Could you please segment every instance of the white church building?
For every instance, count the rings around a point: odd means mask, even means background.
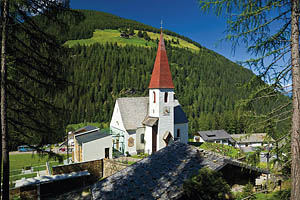
[[[161,33],[155,62],[149,86],[149,97],[138,97],[118,98],[116,101],[110,125],[110,129],[114,132],[120,133],[118,137],[113,137],[114,148],[122,152],[127,152],[130,154],[136,154],[142,152],[150,154],[159,150],[170,144],[176,140],[186,143],[188,142],[188,120],[181,106],[175,96],[173,83],[162,33]]]

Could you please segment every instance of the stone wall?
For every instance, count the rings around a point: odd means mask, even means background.
[[[103,177],[103,159],[99,159],[101,160],[96,160],[84,162],[70,164],[68,165],[61,165],[52,167],[52,175],[62,174],[75,172],[87,170],[91,175],[90,177],[95,180],[98,180]]]
[[[103,162],[103,178],[105,178],[112,175],[113,174],[127,167],[129,166],[127,164],[123,164],[118,162],[114,160],[110,160],[104,159]]]

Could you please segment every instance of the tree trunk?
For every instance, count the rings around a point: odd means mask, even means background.
[[[9,8],[8,1],[10,0],[2,0],[3,15],[2,22],[2,40],[1,45],[2,43],[1,52],[1,123],[2,143],[3,165],[3,188],[2,199],[9,199],[9,162],[8,141],[8,136],[7,115],[7,81],[7,56],[6,51],[7,43],[8,29],[7,31],[8,25],[8,16]]]
[[[299,6],[299,0],[291,0],[291,55],[293,90],[293,105],[292,124],[291,147],[291,155],[292,159],[291,174],[292,183],[291,196],[291,200],[296,200],[300,198],[300,147],[299,143],[300,125],[300,104],[299,100],[300,96],[300,83],[299,60],[299,18],[298,14]]]

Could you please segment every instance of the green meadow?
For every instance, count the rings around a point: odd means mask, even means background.
[[[87,39],[73,40],[69,40],[64,44],[70,47],[71,47],[75,45],[91,45],[95,43],[99,43],[103,44],[108,43],[116,43],[120,46],[131,45],[145,47],[156,47],[157,45],[154,41],[156,41],[156,39],[159,39],[160,35],[159,33],[147,32],[148,35],[153,41],[147,41],[144,39],[137,36],[138,31],[136,29],[135,31],[135,35],[130,37],[129,39],[124,38],[120,37],[120,33],[118,30],[106,29],[104,30],[95,30],[92,38]],[[175,41],[179,40],[179,44],[175,44],[171,43],[171,46],[181,48],[186,48],[194,51],[198,51],[200,49],[197,46],[177,37],[168,35],[164,35],[164,39],[170,41],[174,40]]]
[[[10,169],[11,171],[15,170],[19,170],[23,169],[27,167],[32,167],[45,166],[46,162],[55,162],[58,164],[59,162],[53,158],[49,158],[47,155],[43,156],[37,154],[25,153],[19,153],[21,154],[16,154],[10,155]],[[66,159],[67,155],[63,155],[64,157],[64,159]]]

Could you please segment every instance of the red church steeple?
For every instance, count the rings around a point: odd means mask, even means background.
[[[155,62],[153,72],[152,70],[152,74],[149,86],[150,89],[159,88],[164,88],[173,89],[174,87],[173,81],[172,80],[172,76],[171,74],[166,51],[164,42],[163,35],[162,31],[161,30],[159,45],[158,43],[158,48]]]

